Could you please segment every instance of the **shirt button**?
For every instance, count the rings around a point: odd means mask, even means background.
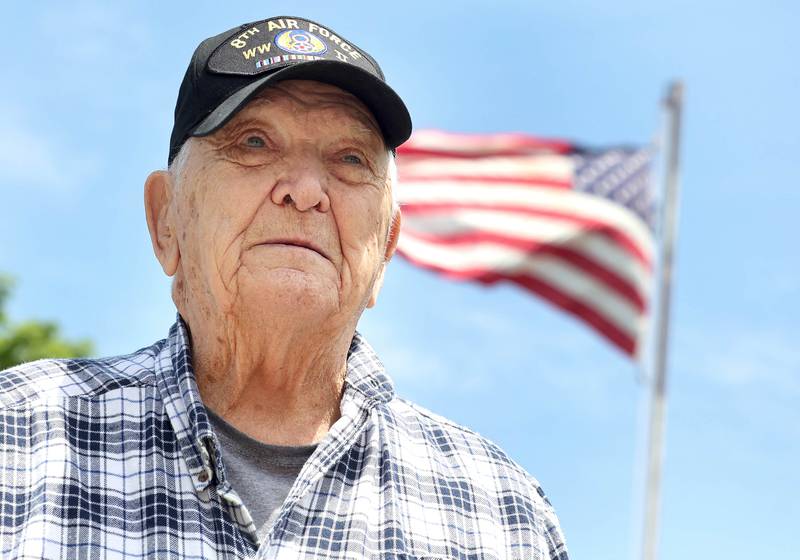
[[[203,471],[203,472],[199,474],[198,479],[199,482],[204,483],[208,481],[209,479],[209,475],[207,471]]]

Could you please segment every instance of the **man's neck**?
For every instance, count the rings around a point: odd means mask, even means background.
[[[346,368],[346,359],[352,335],[335,337],[281,331],[281,337],[250,339],[240,333],[231,333],[224,337],[208,337],[199,329],[198,336],[192,333],[194,370],[203,403],[230,424],[256,440],[277,445],[306,445],[320,441],[340,415],[339,409]]]

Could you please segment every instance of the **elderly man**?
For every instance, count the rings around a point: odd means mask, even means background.
[[[494,445],[474,433],[395,396],[392,383],[372,350],[355,329],[363,310],[374,305],[399,235],[400,211],[393,202],[394,173],[393,150],[410,135],[411,122],[403,102],[385,82],[378,64],[365,52],[326,27],[300,18],[281,17],[242,25],[202,42],[193,55],[178,96],[167,171],[154,171],[145,182],[146,217],[154,251],[166,275],[174,277],[171,293],[179,315],[167,338],[130,355],[104,359],[44,360],[9,369],[0,376],[2,471],[0,475],[0,554],[4,558],[567,558],[556,516],[536,481]]]

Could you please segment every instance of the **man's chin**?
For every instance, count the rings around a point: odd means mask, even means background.
[[[282,308],[294,313],[304,315],[310,312],[328,312],[340,308],[338,279],[333,279],[331,275],[305,269],[286,267],[269,269],[241,280],[239,284],[239,299],[241,304],[247,307],[254,306],[260,309],[269,309],[276,311]]]

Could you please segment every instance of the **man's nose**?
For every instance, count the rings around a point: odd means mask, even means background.
[[[304,212],[312,209],[316,209],[322,212],[327,212],[331,206],[326,187],[326,179],[324,170],[319,166],[307,161],[302,162],[298,161],[280,177],[271,194],[272,203],[280,206],[289,204],[294,205],[297,210]]]

